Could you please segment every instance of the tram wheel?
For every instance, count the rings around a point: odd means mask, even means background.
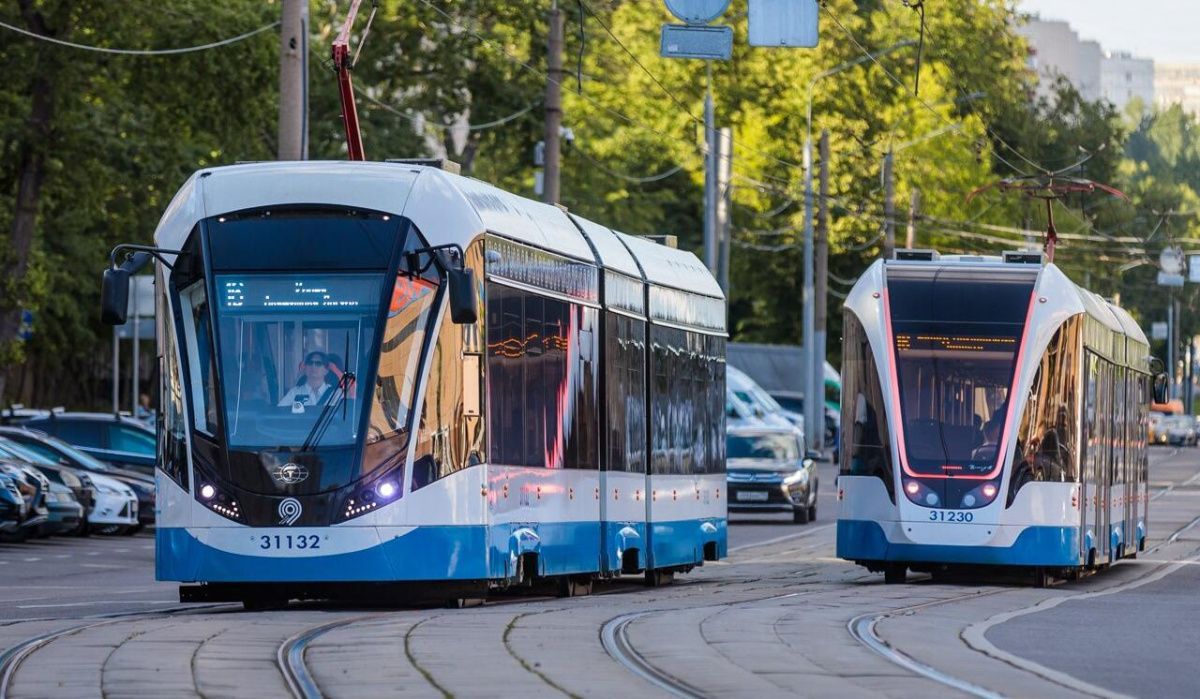
[[[645,573],[646,584],[651,587],[660,587],[670,585],[674,579],[674,571],[658,569],[647,569]]]
[[[1051,587],[1054,578],[1050,573],[1048,569],[1043,567],[1034,568],[1034,585],[1036,588],[1043,589]]]
[[[885,584],[905,584],[907,577],[907,566],[902,563],[888,563],[884,569],[884,578]]]
[[[576,597],[587,596],[592,593],[593,583],[591,576],[564,576],[558,580],[558,597]]]

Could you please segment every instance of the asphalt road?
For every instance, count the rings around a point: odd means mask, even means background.
[[[730,558],[679,577],[673,586],[652,589],[632,581],[597,586],[592,597],[505,596],[473,609],[383,609],[309,604],[250,614],[233,605],[182,608],[175,601],[175,585],[153,582],[153,540],[149,535],[63,539],[0,546],[0,697],[85,697],[464,696],[798,696],[1098,696],[1191,697],[1196,695],[1200,567],[1200,450],[1155,449],[1152,454],[1151,551],[1094,576],[1041,590],[1020,579],[984,576],[948,583],[913,575],[908,585],[893,585],[834,556],[835,491],[832,465],[822,465],[820,515],[813,525],[793,525],[787,515],[730,518]]]

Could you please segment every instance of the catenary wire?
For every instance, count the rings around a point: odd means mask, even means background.
[[[38,40],[74,49],[110,54],[138,56],[158,56],[177,55],[208,50],[225,46],[247,39],[280,26],[278,21],[269,24],[239,35],[207,44],[189,47],[169,49],[120,49],[86,45],[67,41],[35,33],[7,23],[0,21],[0,27]]]

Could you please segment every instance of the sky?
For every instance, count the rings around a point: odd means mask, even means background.
[[[1105,51],[1128,51],[1138,56],[1166,62],[1200,62],[1200,0],[1019,0],[1018,5],[1022,11],[1040,14],[1043,19],[1057,19],[1069,22],[1082,39],[1097,40]]]

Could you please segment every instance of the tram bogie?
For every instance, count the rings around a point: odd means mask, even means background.
[[[1145,545],[1148,503],[1146,421],[1155,378],[1147,339],[1127,312],[1070,282],[1056,266],[1017,256],[1000,258],[921,256],[876,263],[859,281],[845,304],[841,460],[837,554],[899,583],[907,570],[934,572],[972,567],[1024,567],[1041,579],[1071,576],[1133,555]]]
[[[632,573],[661,578],[725,556],[724,433],[725,302],[719,286],[696,257],[445,171],[408,164],[307,162],[244,165],[203,170],[185,184],[165,214],[155,234],[157,313],[162,401],[158,479],[157,576],[182,583],[187,600],[242,598],[255,605],[279,599],[405,595],[434,590],[457,599],[483,596],[490,590],[550,584],[579,595],[595,580]]]

